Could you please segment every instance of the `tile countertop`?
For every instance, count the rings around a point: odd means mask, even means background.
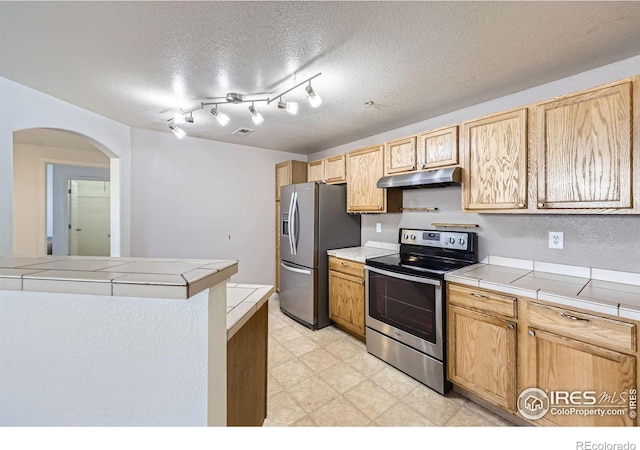
[[[227,283],[227,340],[231,339],[236,332],[263,306],[274,292],[274,286],[267,285],[239,284]]]
[[[633,320],[640,320],[640,273],[620,272],[587,267],[564,265],[535,261],[489,256],[480,263],[450,272],[445,275],[445,280],[465,285],[493,290],[540,300]]]
[[[187,299],[198,293],[227,279],[238,271],[238,262],[233,260],[179,259],[163,258],[141,258],[48,256],[37,258],[9,257],[0,257],[0,290],[13,290],[134,297]]]
[[[370,241],[368,241],[364,246],[344,248],[328,250],[327,254],[331,256],[335,256],[340,258],[364,263],[367,258],[371,258],[393,254],[398,252],[398,244]]]

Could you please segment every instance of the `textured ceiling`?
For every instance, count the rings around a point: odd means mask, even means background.
[[[272,97],[318,72],[323,72],[312,84],[325,101],[319,109],[309,108],[302,86],[285,98],[301,102],[297,117],[262,103],[255,104],[266,120],[258,127],[251,122],[247,104],[225,104],[219,108],[232,118],[228,127],[221,127],[206,109],[193,112],[194,123],[182,126],[190,136],[307,154],[382,132],[639,54],[640,42],[640,2],[448,2],[216,2],[143,2],[0,2],[0,75],[133,127],[169,132],[166,121],[174,110],[198,106],[201,102],[236,91],[250,98]],[[256,130],[244,138],[230,133],[243,126]]]

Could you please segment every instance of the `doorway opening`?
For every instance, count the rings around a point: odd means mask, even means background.
[[[104,245],[110,243],[110,203],[110,170],[105,168],[58,164],[47,164],[46,206],[47,222],[47,254],[51,255],[110,256],[110,249],[108,245],[105,250]],[[88,243],[89,238],[96,239],[95,243]],[[81,245],[77,248],[79,236]]]

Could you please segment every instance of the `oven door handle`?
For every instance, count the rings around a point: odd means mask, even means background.
[[[437,286],[441,286],[441,281],[439,280],[428,278],[419,277],[397,273],[380,269],[365,265],[364,268],[369,271],[377,273],[383,275],[408,281],[410,281]]]

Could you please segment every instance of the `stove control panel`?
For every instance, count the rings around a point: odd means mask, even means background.
[[[400,244],[406,244],[430,247],[446,248],[458,250],[467,251],[469,246],[469,237],[467,233],[463,232],[448,232],[432,230],[400,229]]]

